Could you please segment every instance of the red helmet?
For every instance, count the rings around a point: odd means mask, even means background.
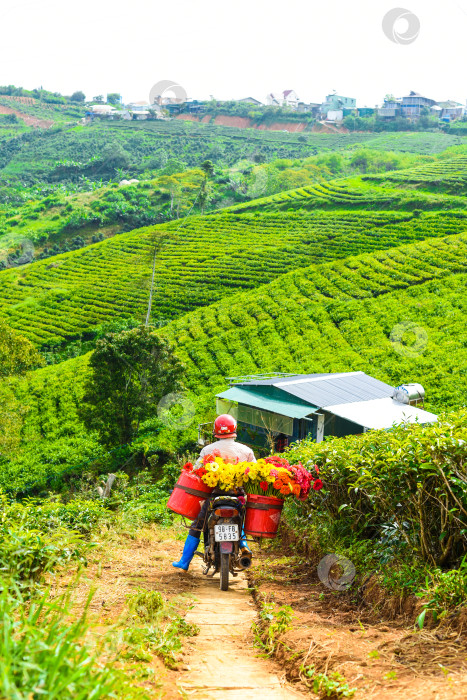
[[[219,438],[236,437],[237,421],[230,415],[226,414],[222,414],[215,419],[214,426],[214,435]]]

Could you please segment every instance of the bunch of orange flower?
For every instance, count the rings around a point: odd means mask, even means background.
[[[322,482],[318,477],[318,468],[314,467],[315,474],[305,469],[301,464],[291,465],[283,458],[271,456],[253,463],[249,462],[226,462],[219,455],[211,454],[204,457],[202,465],[194,466],[188,462],[182,469],[192,472],[201,478],[204,483],[212,488],[216,487],[226,490],[241,488],[247,493],[282,498],[294,496],[304,501],[312,490],[320,490],[323,486]]]

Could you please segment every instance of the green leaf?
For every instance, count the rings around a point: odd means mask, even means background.
[[[425,609],[424,609],[417,618],[416,623],[418,626],[420,630],[422,630],[424,625],[427,610]]]

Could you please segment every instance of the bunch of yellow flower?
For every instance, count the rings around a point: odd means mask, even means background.
[[[204,465],[195,471],[207,486],[220,488],[225,491],[237,488],[242,488],[248,493],[266,492],[273,485],[280,482],[282,487],[292,481],[291,480],[289,471],[285,468],[268,463],[265,459],[261,459],[256,462],[240,462],[236,464],[225,462],[221,457],[209,455],[204,461]],[[280,495],[286,495],[283,490]],[[276,486],[275,490],[282,490]],[[288,491],[292,493],[292,487]]]

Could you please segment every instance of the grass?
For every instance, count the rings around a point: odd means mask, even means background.
[[[150,591],[142,589],[128,598],[131,625],[125,628],[123,635],[124,648],[121,653],[123,659],[131,659],[150,662],[154,654],[160,657],[167,667],[174,669],[178,666],[184,637],[192,637],[199,634],[199,629],[196,625],[188,623],[180,613],[180,603],[167,604],[158,591]]]
[[[90,626],[86,618],[87,609],[75,619],[70,619],[70,603],[67,595],[52,600],[46,593],[31,602],[24,600],[18,591],[14,596],[5,588],[0,595],[0,615],[2,631],[0,638],[0,655],[2,659],[2,673],[0,677],[0,694],[13,700],[22,700],[26,697],[38,697],[45,695],[52,700],[99,700],[110,696],[124,698],[144,698],[141,688],[136,688],[123,672],[114,667],[114,659],[109,658],[107,662],[102,662],[101,657],[107,650],[102,642],[93,647],[83,642],[88,634]]]
[[[131,503],[136,495],[149,494],[154,487],[139,476],[132,484],[121,489],[117,488],[111,503],[112,511],[108,510],[96,496],[95,489],[90,499],[88,488],[66,501],[56,498],[18,502],[2,497],[2,525],[4,529],[0,551],[2,578],[0,582],[0,656],[2,660],[0,679],[0,696],[21,700],[26,697],[41,697],[65,699],[138,698],[159,697],[163,667],[177,668],[184,637],[197,635],[198,629],[185,621],[184,615],[191,602],[184,595],[174,599],[171,593],[156,591],[149,581],[159,564],[147,564],[147,543],[169,537],[169,530],[159,526],[155,529],[147,513],[143,518],[137,508],[132,512]],[[138,556],[142,557],[140,564],[142,588],[135,588],[134,567]],[[94,601],[96,596],[119,600],[117,607]],[[118,577],[105,571],[112,567],[119,571]],[[34,553],[26,544],[27,537],[36,547]],[[167,494],[158,492],[159,501],[165,503]],[[124,507],[118,495],[124,495]]]

